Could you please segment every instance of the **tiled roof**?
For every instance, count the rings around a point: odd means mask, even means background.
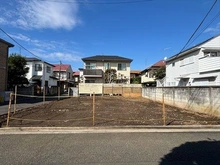
[[[54,66],[54,65],[49,63],[37,58],[27,57],[25,58],[27,62],[30,62],[39,61],[43,63],[43,62],[49,65]]]
[[[76,72],[75,73],[74,71],[73,76],[79,76],[80,74],[80,72],[78,71]]]
[[[130,74],[140,74],[141,71],[139,70],[132,70],[131,69]]]
[[[52,69],[55,71],[67,71],[67,69],[71,66],[68,64],[60,64],[62,65],[58,64],[54,64],[55,67]]]
[[[161,60],[156,63],[148,67],[142,71],[140,72],[142,73],[153,68],[159,68],[166,65],[165,61],[163,60]]]
[[[152,67],[160,67],[165,66],[165,61],[163,60],[161,60],[151,66]]]
[[[118,56],[112,55],[95,55],[97,56],[85,57],[87,58],[82,58],[82,61],[95,61],[110,62],[132,62],[133,60],[131,59]]]

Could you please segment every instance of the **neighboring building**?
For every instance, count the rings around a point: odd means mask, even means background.
[[[130,73],[130,78],[135,78],[140,76],[141,75],[141,71],[139,70],[131,70]]]
[[[0,63],[0,76],[1,74],[0,79],[0,92],[5,92],[3,91],[7,90],[7,77],[8,73],[7,75],[8,69],[8,54],[9,48],[14,46],[14,45],[2,39],[0,39],[0,50],[1,54],[0,55],[1,55],[0,60],[1,58]]]
[[[88,83],[104,83],[104,74],[107,69],[114,69],[116,70],[117,78],[117,82],[120,83],[125,83],[129,84],[130,82],[130,64],[132,61],[132,59],[122,57],[118,56],[102,55],[98,55],[89,57],[85,58],[81,58],[84,63],[84,68],[79,71],[81,71],[81,75],[80,76],[81,82]]]
[[[80,72],[78,71],[74,72],[73,73],[73,83],[75,87],[78,86],[78,85],[80,81]]]
[[[6,98],[5,93],[6,89],[7,91],[7,86],[8,70],[8,56],[9,48],[14,46],[14,45],[2,39],[0,39],[0,53],[1,51],[0,56],[0,76],[1,74],[0,79],[0,102],[6,101],[5,96]]]
[[[35,85],[38,90],[40,87],[40,93],[42,93],[42,90],[44,86],[47,88],[49,88],[53,86],[57,86],[57,81],[58,79],[53,76],[53,69],[54,65],[51,64],[36,58],[26,58],[27,63],[27,67],[29,67],[29,71],[26,76],[30,83]],[[36,92],[39,93],[39,91]]]
[[[73,72],[71,66],[72,65],[66,64],[54,64],[53,72],[55,77],[57,78],[60,83],[61,89],[61,91],[67,91],[68,87],[73,86],[73,76],[72,78]]]
[[[141,72],[141,84],[144,86],[156,86],[156,82],[155,77],[154,75],[155,71],[164,66],[165,66],[165,61],[163,60],[161,60],[156,63],[148,67],[142,71]]]
[[[177,54],[173,56],[166,60],[166,78],[164,84],[164,86],[211,86],[220,85],[220,35],[211,38],[195,46]]]
[[[131,70],[130,73],[130,83],[133,84],[140,84],[141,82],[141,71],[139,70]]]

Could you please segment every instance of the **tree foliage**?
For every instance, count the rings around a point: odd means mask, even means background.
[[[26,59],[20,55],[18,54],[11,54],[8,59],[8,88],[10,89],[14,87],[15,85],[19,85],[28,84],[28,81],[26,77],[25,77],[29,70],[28,66],[27,68],[26,65]]]
[[[131,82],[129,83],[134,84],[141,84],[141,77],[139,75],[138,77],[132,78],[131,77]]]
[[[104,74],[105,83],[110,83],[115,82],[117,78],[116,71],[115,69],[107,69]]]
[[[161,67],[155,71],[153,75],[155,76],[155,79],[163,79],[166,75],[166,70],[165,66],[163,66]]]

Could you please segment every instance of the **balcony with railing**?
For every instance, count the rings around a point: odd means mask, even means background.
[[[84,77],[103,77],[103,73],[102,69],[84,69],[83,72]]]

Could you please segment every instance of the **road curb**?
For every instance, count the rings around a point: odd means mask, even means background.
[[[155,133],[159,132],[170,133],[174,132],[178,133],[185,132],[220,132],[220,126],[218,125],[211,125],[207,126],[201,125],[192,125],[188,126],[184,125],[186,126],[127,126],[101,127],[5,127],[0,129],[0,134],[61,134],[82,133],[130,133],[141,133],[148,132]]]

